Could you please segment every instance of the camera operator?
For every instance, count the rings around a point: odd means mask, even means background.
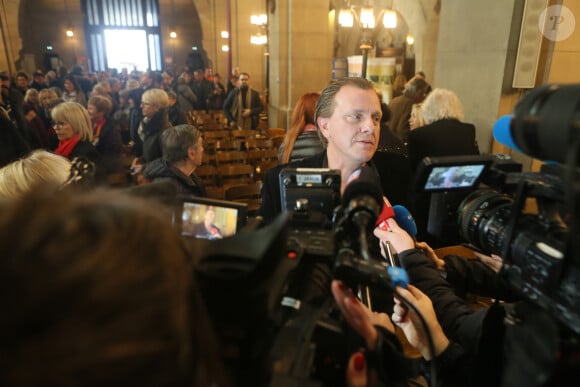
[[[558,359],[557,354],[561,349],[556,322],[540,308],[530,303],[520,302],[513,304],[496,304],[474,311],[459,297],[455,294],[452,286],[441,275],[436,265],[423,251],[416,248],[414,240],[390,218],[388,231],[376,228],[373,234],[383,241],[388,241],[395,249],[403,266],[407,272],[411,283],[431,298],[436,315],[445,334],[450,340],[459,344],[466,353],[457,361],[469,364],[470,370],[467,374],[469,378],[463,385],[490,386],[490,385],[505,386],[520,385],[524,386],[541,385],[569,385],[565,378],[578,378],[578,372],[574,370],[574,360],[567,363]],[[412,337],[406,337],[412,342]]]

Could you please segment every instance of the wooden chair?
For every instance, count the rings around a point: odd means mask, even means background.
[[[251,149],[247,151],[247,162],[255,166],[265,161],[276,160],[277,162],[278,149],[274,148],[269,148],[265,149]]]
[[[259,133],[257,130],[247,129],[249,130],[242,130],[236,129],[238,130],[232,130],[231,133],[232,138],[245,140],[252,139],[257,137]]]
[[[236,163],[245,164],[247,160],[247,153],[243,151],[228,150],[230,151],[217,151],[215,154],[216,165],[220,166],[220,165]]]
[[[218,186],[217,174],[217,170],[216,166],[209,164],[202,164],[196,168],[194,172],[196,176],[198,176],[203,182],[206,187],[213,186]]]
[[[217,186],[206,186],[206,191],[208,198],[217,199],[221,199],[221,200],[225,199],[223,187]]]
[[[246,164],[224,164],[217,167],[220,184],[223,188],[225,193],[228,187],[230,187],[234,185],[245,184],[254,182],[254,169],[252,165]]]
[[[269,160],[265,160],[257,164],[254,168],[254,180],[257,182],[262,182],[266,172],[270,169],[279,165],[279,163],[277,159],[271,159]]]
[[[207,131],[214,131],[225,130],[225,126],[222,122],[216,121],[213,119],[207,119],[201,126],[202,130]]]
[[[264,138],[260,139],[247,139],[245,142],[246,147],[248,150],[255,149],[270,149],[274,148],[274,145],[272,139]]]
[[[266,131],[266,136],[270,138],[281,136],[284,137],[286,133],[286,129],[282,128],[268,128]]]
[[[205,166],[211,165],[212,166],[217,166],[217,162],[215,157],[215,153],[205,152],[204,153],[202,159],[202,165]]]
[[[254,182],[245,184],[230,186],[225,191],[225,199],[233,201],[242,202],[248,204],[248,216],[255,216],[257,215],[261,205],[261,196],[262,182]]]
[[[223,151],[240,151],[242,147],[242,143],[241,140],[218,140],[215,144],[215,148],[216,152]]]
[[[230,139],[230,131],[228,130],[209,130],[207,131],[203,130],[202,135],[203,138],[205,142],[210,142],[212,141],[217,142],[217,141]]]
[[[208,113],[204,110],[192,110],[188,112],[188,115],[193,121],[196,125],[201,126],[206,122],[204,121],[209,121],[211,118]]]

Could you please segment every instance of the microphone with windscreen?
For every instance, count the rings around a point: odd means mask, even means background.
[[[356,170],[351,175],[347,181],[347,185],[342,196],[342,205],[345,217],[348,223],[346,226],[350,229],[363,227],[368,232],[372,232],[378,217],[382,212],[384,200],[379,178],[377,172],[372,168],[367,165]]]
[[[513,116],[510,114],[502,116],[498,119],[494,125],[493,130],[493,136],[496,141],[512,150],[515,150],[521,153],[524,153],[518,146],[515,142],[511,132],[511,123]]]
[[[401,205],[396,205],[392,207],[394,214],[394,218],[398,225],[410,235],[414,240],[417,234],[417,226],[412,215],[409,210],[405,207]]]
[[[409,210],[405,207],[401,205],[396,205],[391,208],[393,213],[392,217],[400,227],[405,231],[415,240],[417,233],[417,227],[415,222]],[[390,242],[381,242],[385,254],[388,261],[391,266],[400,266],[400,263],[395,254],[393,254]],[[388,224],[385,219],[384,223],[386,227],[382,228],[384,230],[389,230]]]

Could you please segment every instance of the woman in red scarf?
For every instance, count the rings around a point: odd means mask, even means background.
[[[98,165],[100,161],[100,156],[96,148],[92,143],[92,126],[89,115],[86,108],[76,102],[65,102],[58,105],[52,110],[51,115],[54,123],[53,125],[59,141],[58,147],[53,152],[72,160],[76,157],[83,157],[95,163],[98,172]]]

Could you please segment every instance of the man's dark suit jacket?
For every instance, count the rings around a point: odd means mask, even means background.
[[[271,169],[266,172],[262,189],[262,202],[260,210],[260,214],[263,218],[265,224],[271,223],[282,211],[282,207],[280,195],[279,174],[283,168],[327,168],[326,149],[324,151],[313,156],[287,164],[280,165]],[[373,292],[371,294],[372,303],[375,311],[385,312],[389,314],[392,313],[393,301],[392,293],[388,291]],[[382,260],[380,251],[379,240],[371,234],[368,237],[369,250],[372,257]],[[375,165],[372,160],[366,164],[376,171]],[[378,173],[377,174],[377,180],[380,180]],[[379,186],[381,181],[376,181]],[[328,290],[328,295],[330,298],[330,293]]]
[[[264,183],[262,187],[261,196],[262,201],[259,214],[263,217],[264,223],[269,223],[275,219],[282,211],[282,207],[280,193],[279,175],[283,168],[327,168],[326,149],[316,155],[299,160],[290,163],[279,165],[267,171],[264,177]],[[371,160],[366,164],[376,171],[375,163]],[[380,184],[380,178],[377,171],[377,184]]]

